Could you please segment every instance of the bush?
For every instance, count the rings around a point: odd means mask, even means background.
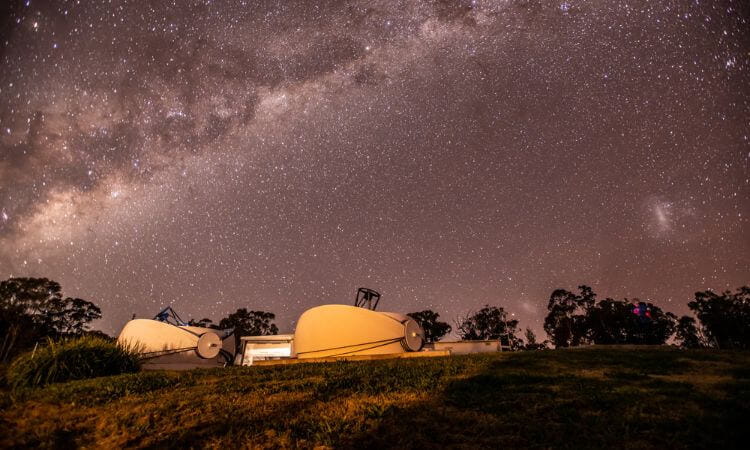
[[[139,357],[136,352],[115,342],[97,337],[91,336],[57,342],[49,341],[48,345],[23,354],[16,358],[7,369],[6,377],[8,385],[14,389],[25,387],[34,387],[59,382],[105,376],[138,371],[140,367]]]

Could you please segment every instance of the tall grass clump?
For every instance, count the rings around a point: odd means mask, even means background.
[[[90,378],[139,371],[140,365],[138,354],[132,349],[124,346],[116,342],[96,337],[87,336],[58,342],[50,341],[44,346],[23,354],[16,358],[7,369],[6,377],[8,385],[12,388],[43,386],[52,383]]]

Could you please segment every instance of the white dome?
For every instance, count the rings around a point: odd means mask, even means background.
[[[232,330],[220,330],[191,326],[178,326],[156,320],[144,319],[135,319],[128,322],[120,333],[118,341],[124,345],[134,348],[144,359],[144,368],[153,368],[178,369],[206,366],[223,366],[227,361],[231,363],[235,350],[235,341]]]
[[[340,356],[389,354],[421,350],[424,332],[416,321],[403,314],[377,311],[346,305],[324,305],[307,310],[300,318],[295,331],[293,347],[295,356],[299,358],[310,358]]]

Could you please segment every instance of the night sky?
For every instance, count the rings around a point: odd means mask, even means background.
[[[695,290],[736,288],[750,280],[750,4],[723,0],[345,2],[281,1],[9,1],[0,18],[0,277],[44,276],[62,283],[64,295],[81,297],[101,305],[105,317],[94,326],[114,334],[134,314],[149,318],[169,303],[186,318],[221,318],[240,307],[275,311],[281,332],[292,332],[295,319],[307,308],[323,303],[351,303],[359,285],[382,292],[381,309],[406,312],[432,308],[448,321],[486,304],[502,306],[539,334],[551,290],[587,283],[602,297],[640,298],[682,315]]]

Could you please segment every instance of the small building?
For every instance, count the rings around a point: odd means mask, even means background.
[[[245,336],[240,338],[240,351],[236,357],[235,365],[250,366],[256,361],[287,359],[291,358],[294,335],[288,334],[283,335]]]
[[[492,352],[498,352],[510,350],[509,347],[501,345],[500,340],[466,340],[462,341],[439,341],[432,344],[434,351],[440,351],[445,350],[450,351],[450,354],[455,355],[479,353]]]

